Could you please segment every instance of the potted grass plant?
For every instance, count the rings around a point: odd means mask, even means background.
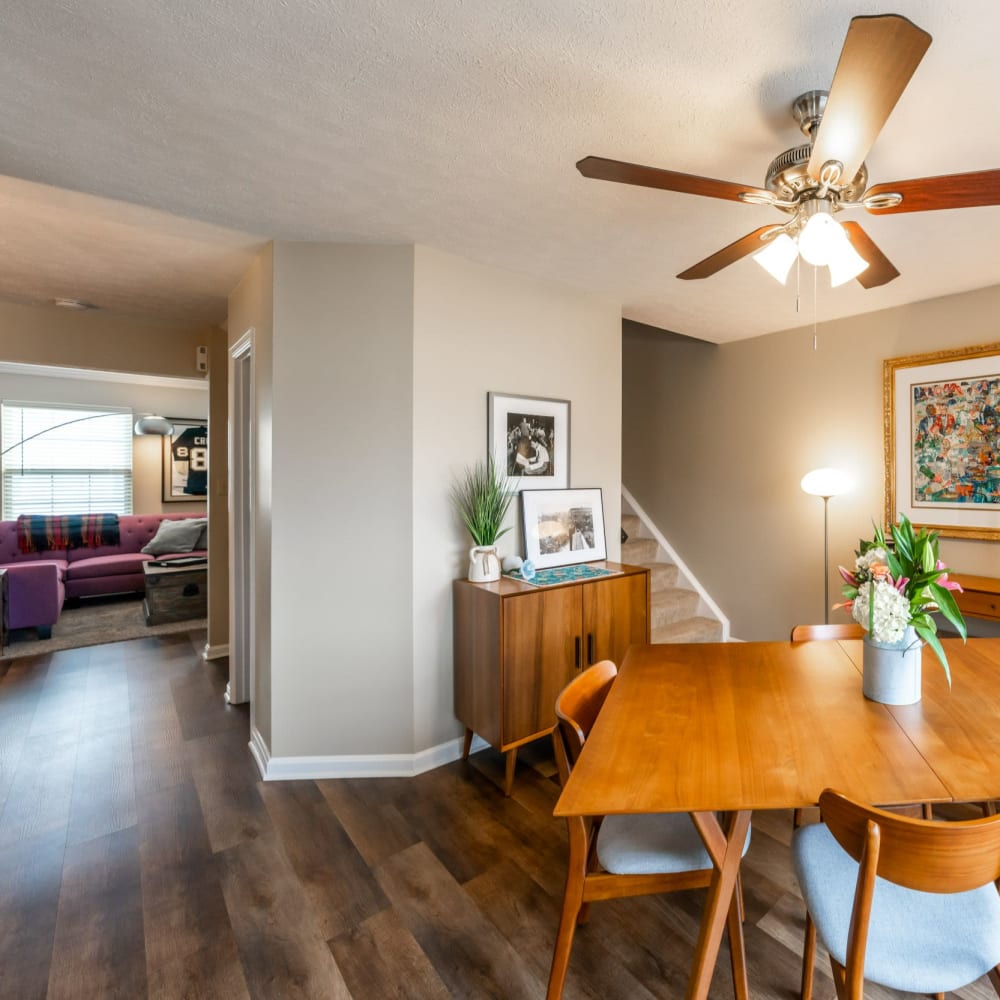
[[[468,468],[453,489],[452,498],[456,510],[475,544],[469,551],[469,580],[473,582],[488,582],[498,580],[501,574],[501,564],[496,549],[496,541],[510,529],[501,527],[510,505],[517,491],[518,480],[509,479],[491,457]]]

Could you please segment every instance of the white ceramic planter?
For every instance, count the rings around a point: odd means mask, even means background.
[[[498,581],[501,576],[501,564],[495,546],[475,546],[469,550],[469,570],[468,577],[469,581],[478,583]]]
[[[917,703],[921,697],[921,674],[922,644],[913,628],[908,626],[901,641],[895,644],[877,643],[866,636],[863,641],[863,693],[868,699],[888,705],[907,705]]]

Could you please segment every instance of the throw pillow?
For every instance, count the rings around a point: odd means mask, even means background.
[[[207,524],[207,518],[192,518],[177,520],[162,520],[155,536],[140,551],[156,556],[168,553],[192,552],[201,533]]]

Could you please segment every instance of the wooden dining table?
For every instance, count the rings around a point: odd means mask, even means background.
[[[633,645],[554,809],[556,817],[665,812],[690,812],[714,865],[687,990],[687,998],[706,998],[737,880],[742,848],[753,810],[790,809],[817,805],[821,791],[830,786],[866,803],[897,805],[919,802],[982,801],[1000,798],[1000,639],[943,640],[953,677],[951,689],[932,651],[923,649],[923,698],[914,706],[890,707],[864,699],[861,684],[862,641]],[[583,877],[588,860],[570,848],[568,885]]]

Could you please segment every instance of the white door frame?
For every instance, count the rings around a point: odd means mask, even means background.
[[[229,484],[230,600],[229,604],[230,678],[226,693],[228,701],[233,704],[249,702],[251,732],[255,727],[253,689],[255,669],[254,612],[255,574],[256,564],[254,543],[256,499],[254,356],[254,328],[250,327],[229,349]]]

